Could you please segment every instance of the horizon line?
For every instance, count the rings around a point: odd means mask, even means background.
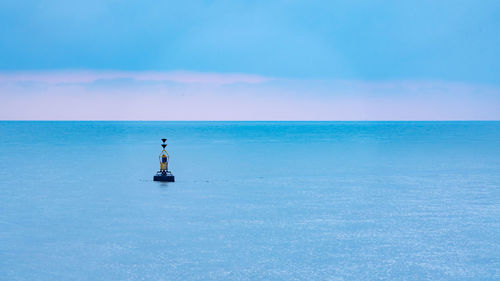
[[[5,120],[0,120],[0,122],[500,122],[500,119],[448,119],[424,120],[420,119],[416,120],[405,119],[397,120],[357,120],[353,119],[349,120],[107,120],[101,119],[93,120],[63,119],[65,120],[45,119],[17,119],[7,120],[3,119]]]

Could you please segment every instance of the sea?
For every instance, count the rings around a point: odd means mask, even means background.
[[[500,122],[109,122],[1,121],[0,126],[0,280],[500,280]],[[153,177],[158,170],[161,138],[167,138],[170,168],[175,177],[174,183],[154,182]]]

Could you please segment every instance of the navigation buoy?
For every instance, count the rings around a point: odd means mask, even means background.
[[[174,175],[168,170],[169,158],[169,154],[166,152],[165,147],[167,146],[166,141],[168,139],[161,139],[163,143],[161,145],[163,149],[160,154],[159,157],[160,165],[160,169],[154,177],[154,181],[170,182],[174,182],[175,180]]]

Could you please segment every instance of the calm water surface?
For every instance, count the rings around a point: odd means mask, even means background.
[[[0,280],[379,280],[500,280],[500,122],[127,122],[0,122]],[[167,137],[172,169],[177,183],[153,182],[162,137]]]

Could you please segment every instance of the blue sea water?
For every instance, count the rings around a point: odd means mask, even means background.
[[[500,122],[0,122],[0,280],[388,280],[500,280]],[[160,183],[151,180],[158,167],[161,137],[167,137],[172,171],[176,177],[176,183]]]

